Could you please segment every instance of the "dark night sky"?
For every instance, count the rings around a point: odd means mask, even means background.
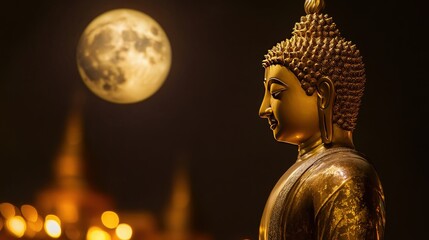
[[[106,0],[80,1],[12,1],[2,4],[1,18],[0,101],[0,171],[0,202],[11,202],[15,204],[31,203],[38,191],[48,185],[53,176],[51,166],[59,147],[72,97],[76,91],[84,91],[86,102],[84,110],[86,159],[89,168],[88,177],[95,188],[114,197],[118,209],[145,209],[161,215],[169,196],[174,168],[182,161],[188,162],[192,183],[195,228],[212,233],[219,240],[250,238],[256,240],[260,219],[265,202],[274,184],[296,157],[296,147],[275,142],[265,120],[260,119],[257,114],[263,93],[261,60],[268,49],[278,42],[290,36],[294,24],[304,13],[303,0],[287,1],[174,1],[170,0],[120,1]],[[428,134],[424,112],[428,113],[427,86],[423,50],[428,48],[421,35],[428,25],[423,22],[423,8],[412,1],[406,1],[399,5],[385,1],[328,1],[324,12],[333,17],[343,36],[357,45],[363,55],[367,73],[367,85],[354,138],[357,149],[366,154],[377,170],[385,190],[387,214],[386,239],[417,239],[426,235],[427,202],[423,200],[423,192],[428,190],[428,178],[424,162],[428,160],[423,140]],[[92,94],[81,81],[75,62],[75,51],[80,35],[88,23],[99,14],[115,8],[131,8],[142,11],[156,19],[169,36],[173,53],[172,69],[163,87],[148,100],[134,104],[122,105],[107,102]]]

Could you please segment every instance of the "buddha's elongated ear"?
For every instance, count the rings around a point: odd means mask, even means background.
[[[332,143],[333,129],[333,125],[332,121],[333,113],[333,107],[335,96],[335,90],[334,85],[332,81],[329,77],[321,77],[317,83],[317,100],[319,120],[319,126],[323,143],[328,144]]]

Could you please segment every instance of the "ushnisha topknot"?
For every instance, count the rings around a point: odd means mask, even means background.
[[[262,64],[264,68],[273,65],[283,65],[295,74],[300,82],[303,89],[307,95],[312,95],[315,91],[318,80],[322,77],[329,77],[333,82],[335,87],[336,95],[333,108],[333,123],[338,124],[342,128],[346,130],[354,130],[356,125],[357,118],[366,79],[364,65],[359,51],[351,41],[344,40],[331,17],[326,14],[320,14],[321,9],[320,5],[314,4],[314,0],[306,1],[306,9],[307,15],[301,17],[301,21],[295,24],[292,34],[292,37],[281,42],[268,51]],[[323,1],[315,1],[323,4]]]

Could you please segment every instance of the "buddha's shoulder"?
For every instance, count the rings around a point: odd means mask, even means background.
[[[353,195],[357,199],[362,199],[377,198],[383,195],[382,187],[377,174],[374,168],[362,154],[354,150],[350,151],[336,151],[330,154],[326,154],[318,161],[304,174],[302,184],[308,197],[312,199],[313,206],[318,212],[322,206],[326,205],[328,201],[341,201],[349,199]]]
[[[379,183],[377,174],[373,166],[368,161],[364,155],[355,150],[338,151],[332,151],[332,153],[326,154],[309,169],[308,170],[305,178],[312,187],[318,188],[322,187],[326,188],[328,185],[333,186],[339,186],[347,181],[360,181],[377,184]]]

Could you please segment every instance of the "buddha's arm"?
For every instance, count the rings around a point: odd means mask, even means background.
[[[345,239],[349,240],[356,239],[375,239],[379,240],[383,239],[385,215],[384,206],[384,199],[381,186],[379,184],[378,179],[372,179],[362,176],[355,176],[344,181],[333,193],[329,195],[316,213],[315,220],[317,227],[317,239],[321,240],[334,239]]]

